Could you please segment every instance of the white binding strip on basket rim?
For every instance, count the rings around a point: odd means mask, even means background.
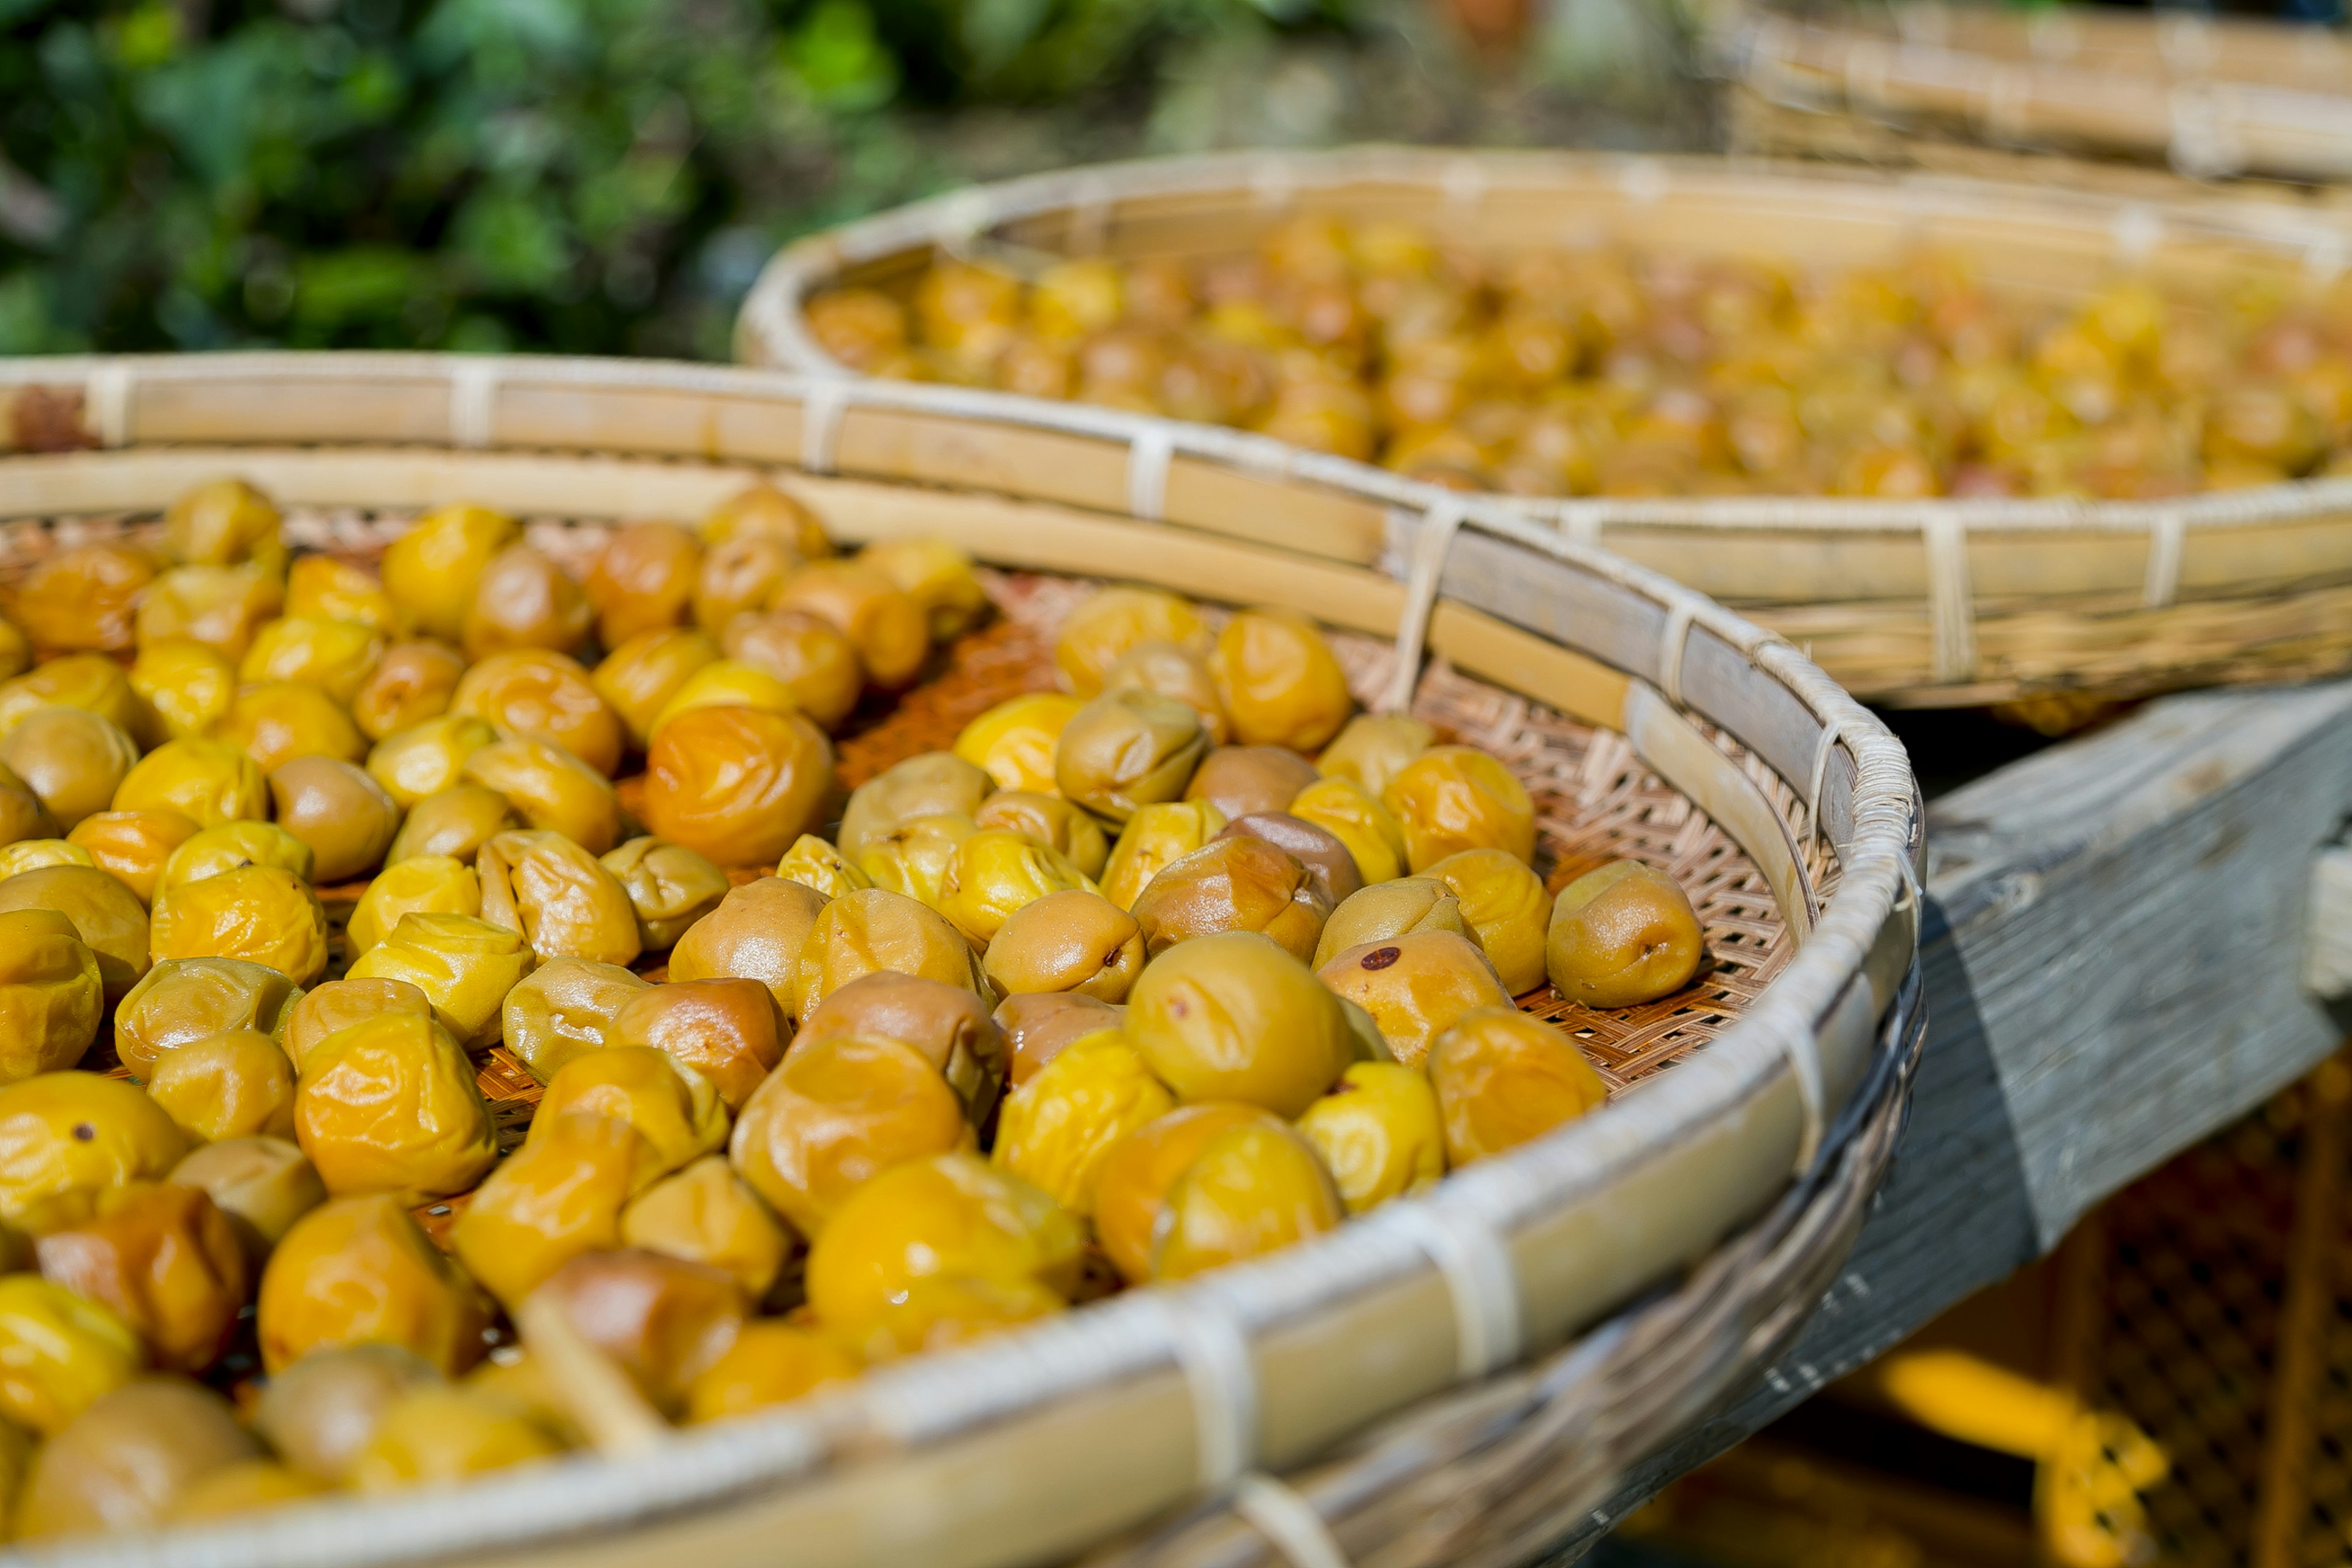
[[[1090,1389],[1179,1367],[1202,1394],[1203,1474],[1228,1480],[1246,1472],[1256,1445],[1240,1430],[1251,1374],[1223,1327],[1249,1349],[1262,1337],[1381,1285],[1433,1273],[1450,1299],[1464,1375],[1517,1351],[1525,1334],[1507,1250],[1515,1230],[1642,1171],[1774,1088],[1785,1071],[1810,1101],[1804,1077],[1824,1033],[1885,1018],[1893,1000],[1916,937],[1917,796],[1902,748],[1874,718],[1784,642],[1665,579],[1497,507],[1245,435],[1071,405],[887,383],[812,380],[771,372],[658,363],[520,358],[473,362],[436,356],[253,354],[150,359],[0,361],[0,384],[107,386],[119,443],[134,444],[141,392],[224,396],[243,376],[413,387],[446,410],[478,398],[472,431],[498,443],[504,398],[655,390],[799,407],[836,397],[844,413],[875,407],[1091,437],[1117,448],[1162,441],[1172,457],[1294,478],[1423,516],[1460,512],[1450,536],[1545,556],[1675,629],[1685,696],[1704,703],[1693,683],[1756,679],[1795,706],[1805,732],[1761,737],[1785,782],[1823,806],[1838,794],[1839,885],[1780,975],[1705,1052],[1554,1136],[1457,1173],[1433,1191],[1307,1245],[1181,1286],[1118,1298],[972,1349],[899,1362],[771,1417],[689,1431],[624,1463],[579,1457],[437,1497],[429,1510],[407,1499],[298,1507],[161,1541],[94,1542],[58,1552],[79,1563],[384,1563],[643,1523],[774,1486],[879,1442],[912,1446],[948,1439]],[[1632,668],[1631,709],[1661,702],[1649,670]],[[1812,783],[1835,750],[1850,760],[1842,793]],[[1805,1103],[1800,1152],[1819,1140],[1822,1108]],[[373,432],[353,432],[344,445],[381,446]],[[104,452],[58,460],[100,465]],[[1171,1312],[1194,1326],[1171,1332]]]
[[[2114,258],[2137,259],[2168,238],[2250,247],[2318,276],[2344,267],[2347,241],[2340,225],[2284,206],[2167,205],[1930,174],[1903,176],[1764,160],[1448,150],[1373,145],[1327,152],[1202,155],[1098,165],[1015,179],[886,212],[786,248],[772,260],[746,300],[738,326],[738,353],[748,360],[809,373],[848,374],[811,336],[802,311],[811,293],[854,267],[963,240],[976,216],[996,226],[1086,205],[1097,231],[1116,200],[1255,192],[1261,204],[1276,208],[1318,190],[1426,186],[1431,204],[1469,202],[1517,188],[1541,190],[1570,177],[1643,204],[1680,188],[1752,203],[1801,195],[1832,221],[1852,215],[1882,225],[1930,216],[1967,219],[2027,213],[2037,222],[2100,234]],[[2328,479],[2155,500],[1795,498],[1497,498],[1496,503],[1549,521],[1580,542],[1602,542],[1609,529],[1794,536],[1911,535],[1924,550],[1934,684],[1961,689],[1979,677],[1978,607],[1968,565],[1969,539],[2094,533],[2144,537],[2143,608],[2162,609],[2176,602],[2188,536],[2352,512],[2352,479]]]

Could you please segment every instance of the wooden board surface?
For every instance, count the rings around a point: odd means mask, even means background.
[[[1625,1478],[1616,1496],[1547,1561],[1569,1563],[1665,1483],[1739,1441],[1831,1381],[1880,1354],[1947,1307],[2050,1249],[2091,1205],[2253,1108],[2337,1047],[2349,1019],[2310,996],[2301,984],[2311,862],[2352,816],[2352,681],[2298,688],[2186,695],[2159,701],[2108,730],[2021,761],[1930,804],[1927,921],[1923,940],[1930,1032],[1905,1140],[1850,1262],[1790,1352],[1717,1415]]]

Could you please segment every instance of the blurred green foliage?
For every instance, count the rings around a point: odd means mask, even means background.
[[[1391,0],[0,0],[0,353],[248,346],[504,348],[724,355],[732,307],[772,247],[796,233],[974,175],[1243,137],[1290,141],[1458,132],[1426,86],[1432,59],[1450,47]],[[1368,119],[1349,81],[1367,58],[1391,81]]]

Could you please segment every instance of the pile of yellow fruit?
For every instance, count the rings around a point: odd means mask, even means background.
[[[870,374],[990,386],[1247,428],[1448,485],[1535,495],[1833,494],[2158,498],[2341,472],[2352,446],[2352,289],[2308,301],[2252,279],[2219,298],[2193,297],[2121,279],[2069,305],[1996,294],[1955,258],[1923,254],[1894,266],[1804,271],[1758,260],[1550,250],[1479,258],[1408,226],[1299,219],[1276,229],[1254,253],[1204,262],[1068,260],[1027,279],[962,259],[934,259],[904,298],[862,287],[821,293],[806,310],[810,331],[835,359]]]
[[[159,549],[105,542],[59,550],[13,588],[0,641],[0,1515],[21,1539],[153,1526],[354,1489],[445,1482],[576,1447],[598,1419],[532,1343],[531,1322],[565,1322],[663,1420],[706,1421],[795,1398],[878,1360],[971,1341],[1114,1289],[1265,1254],[1582,1114],[1606,1091],[1568,1035],[1512,1005],[1547,984],[1588,1006],[1623,1007],[1675,993],[1703,963],[1700,923],[1671,878],[1621,860],[1550,894],[1535,869],[1536,809],[1508,768],[1409,719],[1359,715],[1322,634],[1293,614],[1244,609],[1214,630],[1192,604],[1148,588],[1103,589],[1066,618],[1054,653],[1061,688],[1017,697],[842,797],[830,739],[868,692],[902,690],[990,608],[970,559],[942,542],[890,541],[842,558],[804,506],[764,486],[726,501],[696,530],[656,521],[618,528],[579,583],[497,512],[458,505],[425,515],[370,572],[322,554],[289,559],[273,504],[226,481],[173,505]],[[544,1088],[525,1139],[504,1152],[476,1059],[496,1048]]]

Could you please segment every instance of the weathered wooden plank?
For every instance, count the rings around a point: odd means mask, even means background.
[[[1762,1426],[1826,1383],[1878,1355],[1943,1309],[2047,1250],[2098,1200],[2250,1110],[2336,1047],[2344,1028],[2302,985],[2310,866],[2352,813],[2352,682],[2294,689],[2192,694],[2161,700],[2105,731],[2026,759],[1930,804],[1929,913],[1923,942],[1930,1032],[1904,1144],[1851,1262],[1790,1352],[1707,1423],[1627,1477],[1617,1496],[1550,1559],[1568,1563],[1664,1483]]]

